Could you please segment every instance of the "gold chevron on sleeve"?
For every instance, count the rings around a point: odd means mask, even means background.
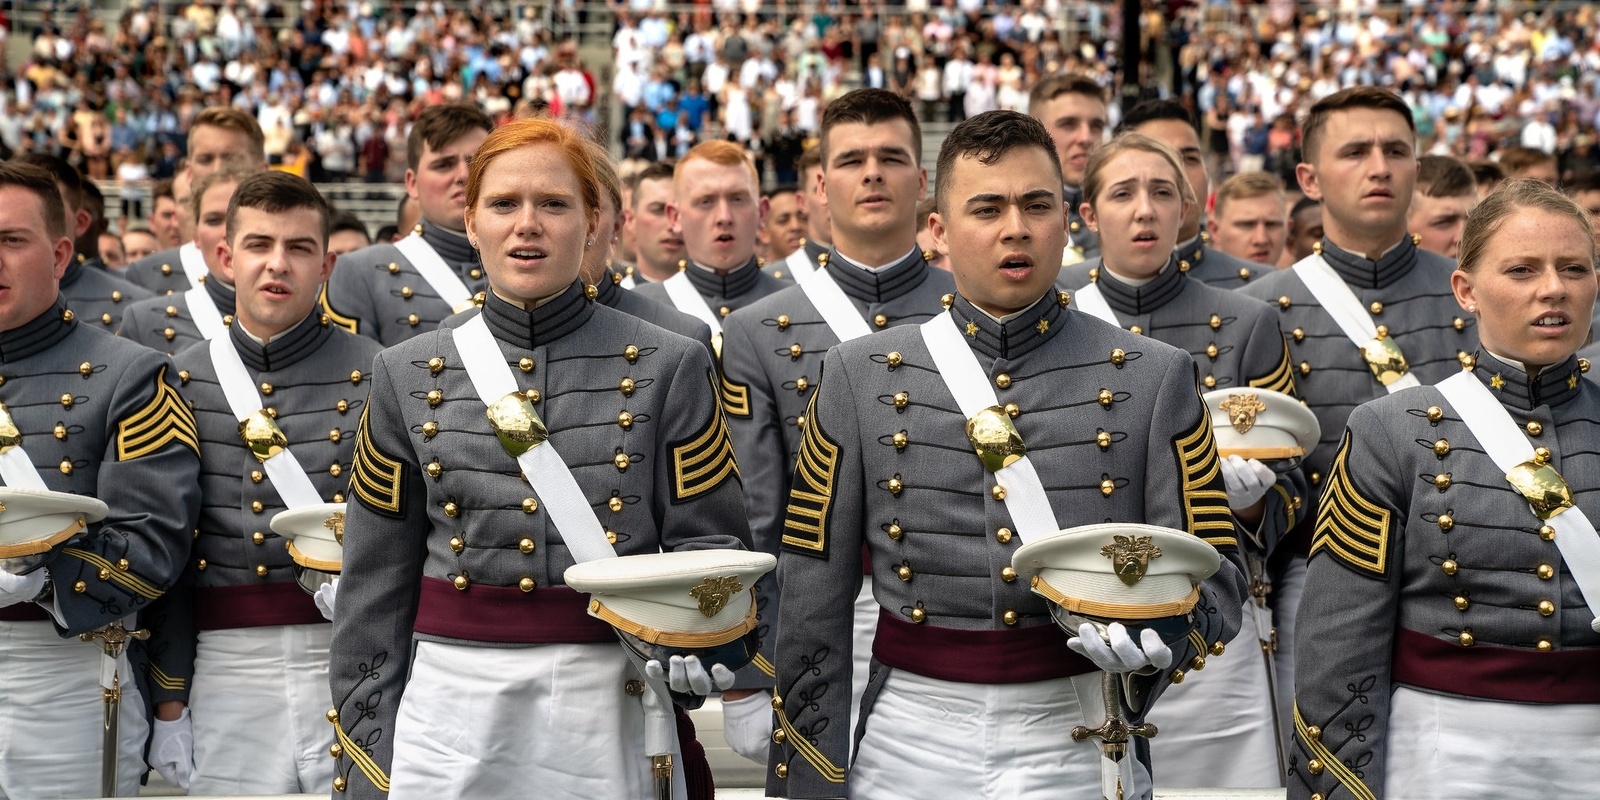
[[[1321,741],[1320,730],[1318,735],[1312,735],[1309,727],[1305,722],[1296,703],[1294,710],[1295,737],[1307,751],[1310,757],[1318,760],[1324,767],[1355,800],[1376,800],[1376,794],[1342,761]]]
[[[776,714],[781,729],[785,734],[787,743],[793,746],[804,761],[819,773],[825,781],[835,784],[845,784],[846,771],[835,765],[811,742],[795,728],[782,708],[778,708]]]
[[[184,679],[170,676],[159,667],[153,664],[147,669],[153,684],[161,689],[172,691],[183,691],[187,685]]]
[[[674,475],[674,502],[683,502],[717,488],[730,476],[739,475],[725,415],[720,405],[714,405],[706,429],[692,439],[672,448]],[[707,374],[715,393],[717,386],[717,377],[713,374]]]
[[[1228,506],[1226,490],[1209,488],[1218,477],[1221,471],[1209,414],[1201,413],[1197,427],[1192,432],[1173,441],[1182,474],[1182,493],[1186,526],[1189,531],[1215,546],[1237,546],[1236,530],[1231,510]]]
[[[1250,387],[1276,391],[1293,396],[1295,392],[1295,387],[1289,349],[1286,340],[1282,340],[1283,346],[1281,357],[1275,367],[1267,374],[1259,378],[1250,379],[1248,383]]]
[[[154,393],[149,402],[119,423],[116,437],[117,461],[130,461],[160,450],[173,441],[186,446],[198,456],[198,431],[192,412],[182,399],[176,389],[166,382],[167,367],[163,366],[156,376]]]
[[[783,545],[826,554],[826,527],[836,474],[839,445],[828,438],[818,417],[816,405],[819,392],[814,392],[807,406],[806,419],[793,476],[792,486],[784,524]]]
[[[1322,501],[1319,505],[1310,551],[1312,555],[1324,549],[1336,558],[1359,571],[1369,572],[1381,577],[1386,573],[1391,512],[1361,495],[1351,480],[1347,460],[1352,441],[1348,430],[1330,469]]]
[[[404,471],[401,462],[382,454],[371,441],[368,423],[368,413],[371,407],[369,403],[364,409],[359,423],[352,467],[351,490],[356,497],[373,510],[391,515],[399,515]]]
[[[752,662],[758,670],[768,677],[775,677],[775,666],[764,656],[758,653],[754,658]]]
[[[720,378],[722,405],[725,413],[742,418],[750,418],[751,412],[748,386],[730,382],[725,375]]]
[[[349,756],[355,765],[380,792],[389,792],[390,782],[389,778],[373,758],[347,734],[342,725],[335,723],[336,737],[344,755]]]
[[[149,583],[127,569],[125,564],[114,564],[109,560],[94,552],[74,547],[67,547],[62,550],[62,555],[69,556],[82,560],[98,571],[106,580],[120,585],[132,593],[150,600],[158,599],[164,590]]]
[[[319,295],[319,304],[323,313],[327,315],[330,322],[353,333],[359,333],[359,320],[339,313],[333,307],[329,298],[328,283],[324,282]]]

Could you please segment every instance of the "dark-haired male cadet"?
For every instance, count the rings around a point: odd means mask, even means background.
[[[937,210],[930,220],[937,242],[949,255],[957,291],[949,310],[920,325],[905,325],[836,345],[824,359],[823,383],[810,397],[785,520],[782,546],[774,734],[767,791],[785,797],[1099,798],[1101,754],[1095,744],[1070,741],[1074,725],[1103,723],[1101,669],[1118,675],[1131,698],[1124,712],[1137,719],[1166,686],[1172,668],[1236,634],[1245,587],[1210,422],[1197,390],[1195,365],[1187,353],[1074,311],[1054,286],[1066,232],[1060,165],[1048,132],[1028,115],[996,110],[965,120],[948,135],[939,152]],[[1107,519],[1163,525],[1202,536],[1225,556],[1220,571],[1200,586],[1193,629],[1170,645],[1148,627],[1134,636],[1118,624],[1086,641],[1063,631],[1011,561],[1024,540]],[[850,719],[854,593],[862,578],[864,550],[880,610],[854,755]],[[1031,470],[1007,471],[975,454],[968,413],[986,428],[1017,430]],[[1140,755],[1131,796],[1150,796],[1147,759]]]
[[[131,631],[150,604],[175,582],[187,556],[200,502],[195,419],[178,393],[176,372],[167,356],[100,331],[66,309],[56,285],[74,256],[61,195],[52,177],[38,166],[0,162],[0,407],[8,433],[0,452],[0,480],[10,489],[45,489],[94,497],[105,503],[109,513],[59,546],[46,566],[21,577],[0,569],[0,797],[92,797],[101,796],[103,698],[101,649],[77,637],[121,620]],[[117,663],[121,689],[119,743],[115,769],[119,794],[137,795],[147,729],[142,698],[125,657]]]
[[[796,163],[799,181],[795,195],[797,213],[804,218],[805,232],[798,245],[787,253],[782,261],[768,266],[775,276],[796,280],[815,271],[820,267],[822,255],[828,251],[832,240],[830,211],[826,202],[826,195],[821,183],[822,163],[822,149],[819,143],[804,149]]]
[[[421,207],[421,222],[394,244],[381,243],[342,257],[324,292],[323,309],[337,325],[390,346],[437,327],[443,319],[480,301],[486,284],[480,259],[465,236],[465,197],[468,167],[472,155],[494,126],[491,119],[475,106],[454,103],[432,106],[419,115],[407,139],[406,189]]]
[[[943,310],[942,299],[955,289],[949,274],[929,267],[917,240],[917,205],[928,185],[921,165],[921,131],[911,105],[901,96],[879,89],[860,89],[831,102],[822,119],[822,183],[831,216],[832,247],[818,259],[823,266],[791,286],[727,317],[723,349],[725,410],[742,467],[746,506],[756,548],[778,555],[795,454],[799,451],[807,403],[820,383],[823,357],[830,347],[894,326],[921,323]],[[735,691],[724,693],[725,731],[732,747],[752,758],[764,759],[771,733],[768,692],[778,612],[775,581],[770,575],[758,584],[765,632],[763,657],[756,663],[765,676],[747,669]],[[869,583],[857,595],[855,687],[857,699],[865,683],[877,610]],[[741,700],[739,690],[759,687],[763,691]]]
[[[1068,215],[1068,236],[1062,257],[1062,265],[1067,266],[1099,257],[1099,241],[1081,217],[1079,210],[1084,199],[1082,185],[1088,158],[1103,140],[1109,122],[1105,89],[1089,76],[1075,73],[1058,73],[1040,80],[1029,92],[1029,113],[1047,129],[1052,137],[1063,175],[1062,192]]]

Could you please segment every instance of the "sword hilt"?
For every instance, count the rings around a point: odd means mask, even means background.
[[[1098,737],[1105,745],[1119,745],[1128,743],[1133,736],[1151,738],[1157,735],[1158,727],[1151,723],[1130,726],[1126,721],[1116,716],[1111,716],[1100,726],[1092,729],[1081,725],[1074,727],[1070,734],[1073,741],[1079,742]]]
[[[652,773],[655,785],[655,797],[659,800],[672,800],[672,779],[674,767],[672,755],[668,754],[652,755]]]

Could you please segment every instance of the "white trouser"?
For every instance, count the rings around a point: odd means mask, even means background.
[[[627,695],[625,685],[639,676],[618,643],[564,644],[498,648],[420,641],[396,720],[389,800],[448,800],[536,796],[544,800],[654,800],[653,781],[644,742],[644,714],[640,697]],[[674,798],[685,798],[681,755],[674,740]]]
[[[1100,796],[1099,748],[1093,743],[1074,743],[1069,736],[1073,727],[1084,723],[1071,678],[1003,685],[948,682],[894,669],[876,699],[850,775],[851,797],[869,800],[892,798],[960,798],[964,800],[1098,800]]]
[[[1158,788],[1264,788],[1281,786],[1272,720],[1273,704],[1269,696],[1266,667],[1259,644],[1254,620],[1258,610],[1248,600],[1244,605],[1241,631],[1222,656],[1207,656],[1204,670],[1186,670],[1184,682],[1168,687],[1148,714],[1148,720],[1158,726],[1159,734],[1150,740],[1152,768]]]
[[[58,636],[50,622],[0,622],[0,800],[100,797],[101,791],[103,696],[100,684],[102,652],[98,644]],[[118,795],[137,796],[140,778],[146,770],[142,753],[148,732],[143,700],[124,655],[119,662],[121,697],[119,718]]]
[[[1445,696],[1401,686],[1393,693],[1387,737],[1387,765],[1383,796],[1405,800],[1496,800],[1514,797],[1578,798],[1595,796],[1600,790],[1600,704],[1536,705]]]
[[[1297,555],[1292,559],[1272,589],[1276,599],[1273,605],[1276,650],[1274,657],[1278,690],[1278,714],[1286,752],[1292,752],[1290,739],[1294,730],[1293,702],[1295,670],[1294,646],[1296,621],[1307,574],[1307,562],[1305,557]]]
[[[869,679],[873,643],[881,609],[873,594],[872,576],[864,576],[861,587],[854,605],[852,683],[850,727],[849,731],[852,743],[860,716],[861,701]]]
[[[328,671],[331,624],[302,624],[199,632],[190,701],[195,767],[189,791],[197,795],[275,794],[326,791],[331,787],[336,765],[328,750],[336,738],[324,715],[332,706]]]

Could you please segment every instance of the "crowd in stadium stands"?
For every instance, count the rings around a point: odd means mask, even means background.
[[[668,7],[653,0],[558,4],[567,21],[613,20],[610,63],[585,63],[576,38],[553,33],[537,5],[502,1],[316,0],[300,4],[265,0],[134,2],[110,24],[86,11],[61,11],[14,33],[32,41],[27,60],[4,65],[0,155],[33,150],[64,155],[93,179],[122,179],[137,199],[144,181],[170,177],[181,163],[188,120],[206,104],[231,103],[257,115],[272,165],[320,181],[394,182],[402,179],[409,122],[426,105],[459,98],[477,102],[496,119],[508,119],[527,101],[605,128],[624,159],[676,159],[698,140],[730,137],[761,154],[775,183],[792,182],[799,153],[815,137],[824,104],[854,86],[883,87],[907,96],[927,121],[954,121],[994,107],[1026,111],[1028,89],[1042,74],[1080,70],[1115,91],[1121,22],[1117,3],[1103,0],[909,0],[893,3],[711,1]],[[1343,85],[1384,85],[1401,94],[1415,113],[1422,152],[1486,161],[1512,145],[1554,154],[1561,177],[1576,178],[1600,165],[1595,119],[1600,115],[1600,36],[1594,3],[1522,4],[1353,0],[1269,0],[1261,4],[1145,0],[1140,93],[1177,97],[1195,111],[1213,175],[1263,169],[1292,182],[1298,155],[1297,115]]]

